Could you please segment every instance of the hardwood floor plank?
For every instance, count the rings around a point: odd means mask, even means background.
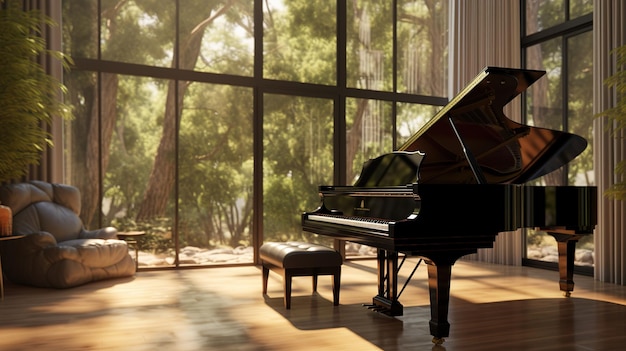
[[[318,294],[311,294],[311,277],[296,277],[293,281],[292,310],[284,310],[281,278],[271,272],[267,296],[261,295],[261,270],[256,267],[245,267],[139,272],[134,278],[104,281],[66,290],[32,288],[5,282],[5,301],[0,302],[0,350],[261,350],[579,350],[622,350],[626,342],[626,287],[598,282],[589,277],[575,276],[576,288],[571,298],[564,298],[558,288],[558,273],[525,267],[511,267],[462,261],[453,266],[450,308],[451,333],[442,346],[433,346],[428,326],[430,315],[425,267],[420,267],[401,297],[405,312],[403,316],[392,318],[368,310],[361,305],[370,302],[376,291],[375,261],[352,261],[344,264],[339,307],[332,306],[331,277],[319,277]],[[405,278],[409,271],[408,267],[400,276]]]

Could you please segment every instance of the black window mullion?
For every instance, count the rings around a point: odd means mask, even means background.
[[[346,162],[346,121],[345,117],[346,111],[347,87],[347,1],[337,1],[336,38],[336,50],[337,56],[336,67],[337,75],[336,84],[337,94],[334,102],[335,106],[334,111],[334,148],[333,148],[335,164],[334,171],[334,181],[338,184],[344,184],[346,180],[347,169]]]
[[[253,259],[255,263],[260,264],[259,249],[264,240],[263,233],[263,108],[264,102],[263,98],[264,92],[262,88],[263,76],[263,0],[254,0],[254,43],[253,94],[253,156],[254,160],[253,171],[253,221],[252,225]]]

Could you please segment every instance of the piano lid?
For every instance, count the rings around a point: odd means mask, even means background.
[[[477,183],[477,177],[473,172],[464,151],[463,144],[469,153],[469,161],[473,158],[485,183],[508,183],[521,184],[549,173],[569,162],[582,152],[587,146],[586,140],[578,135],[543,128],[528,126],[515,122],[504,116],[503,107],[546,73],[542,71],[488,67],[401,147],[399,151],[413,151],[418,150],[427,154],[420,165],[420,183]]]

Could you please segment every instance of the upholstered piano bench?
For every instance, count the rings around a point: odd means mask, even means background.
[[[333,302],[336,307],[339,303],[339,295],[342,258],[339,252],[325,246],[303,242],[267,242],[260,247],[260,258],[262,262],[263,294],[266,295],[268,282],[269,272],[271,270],[283,276],[284,296],[284,304],[286,309],[290,309],[291,305],[291,295],[292,277],[297,276],[312,276],[313,292],[317,292],[317,275],[333,275],[333,281],[332,285],[333,293]]]

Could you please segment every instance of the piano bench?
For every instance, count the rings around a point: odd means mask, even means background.
[[[263,279],[263,295],[267,295],[267,288],[269,272],[271,270],[283,276],[284,296],[284,304],[286,309],[290,309],[291,305],[291,293],[292,277],[297,276],[312,276],[313,292],[317,292],[317,275],[333,275],[333,281],[332,285],[333,293],[333,302],[335,306],[339,305],[339,295],[342,258],[340,253],[332,249],[325,246],[303,242],[267,242],[260,247],[260,258],[262,263]]]

